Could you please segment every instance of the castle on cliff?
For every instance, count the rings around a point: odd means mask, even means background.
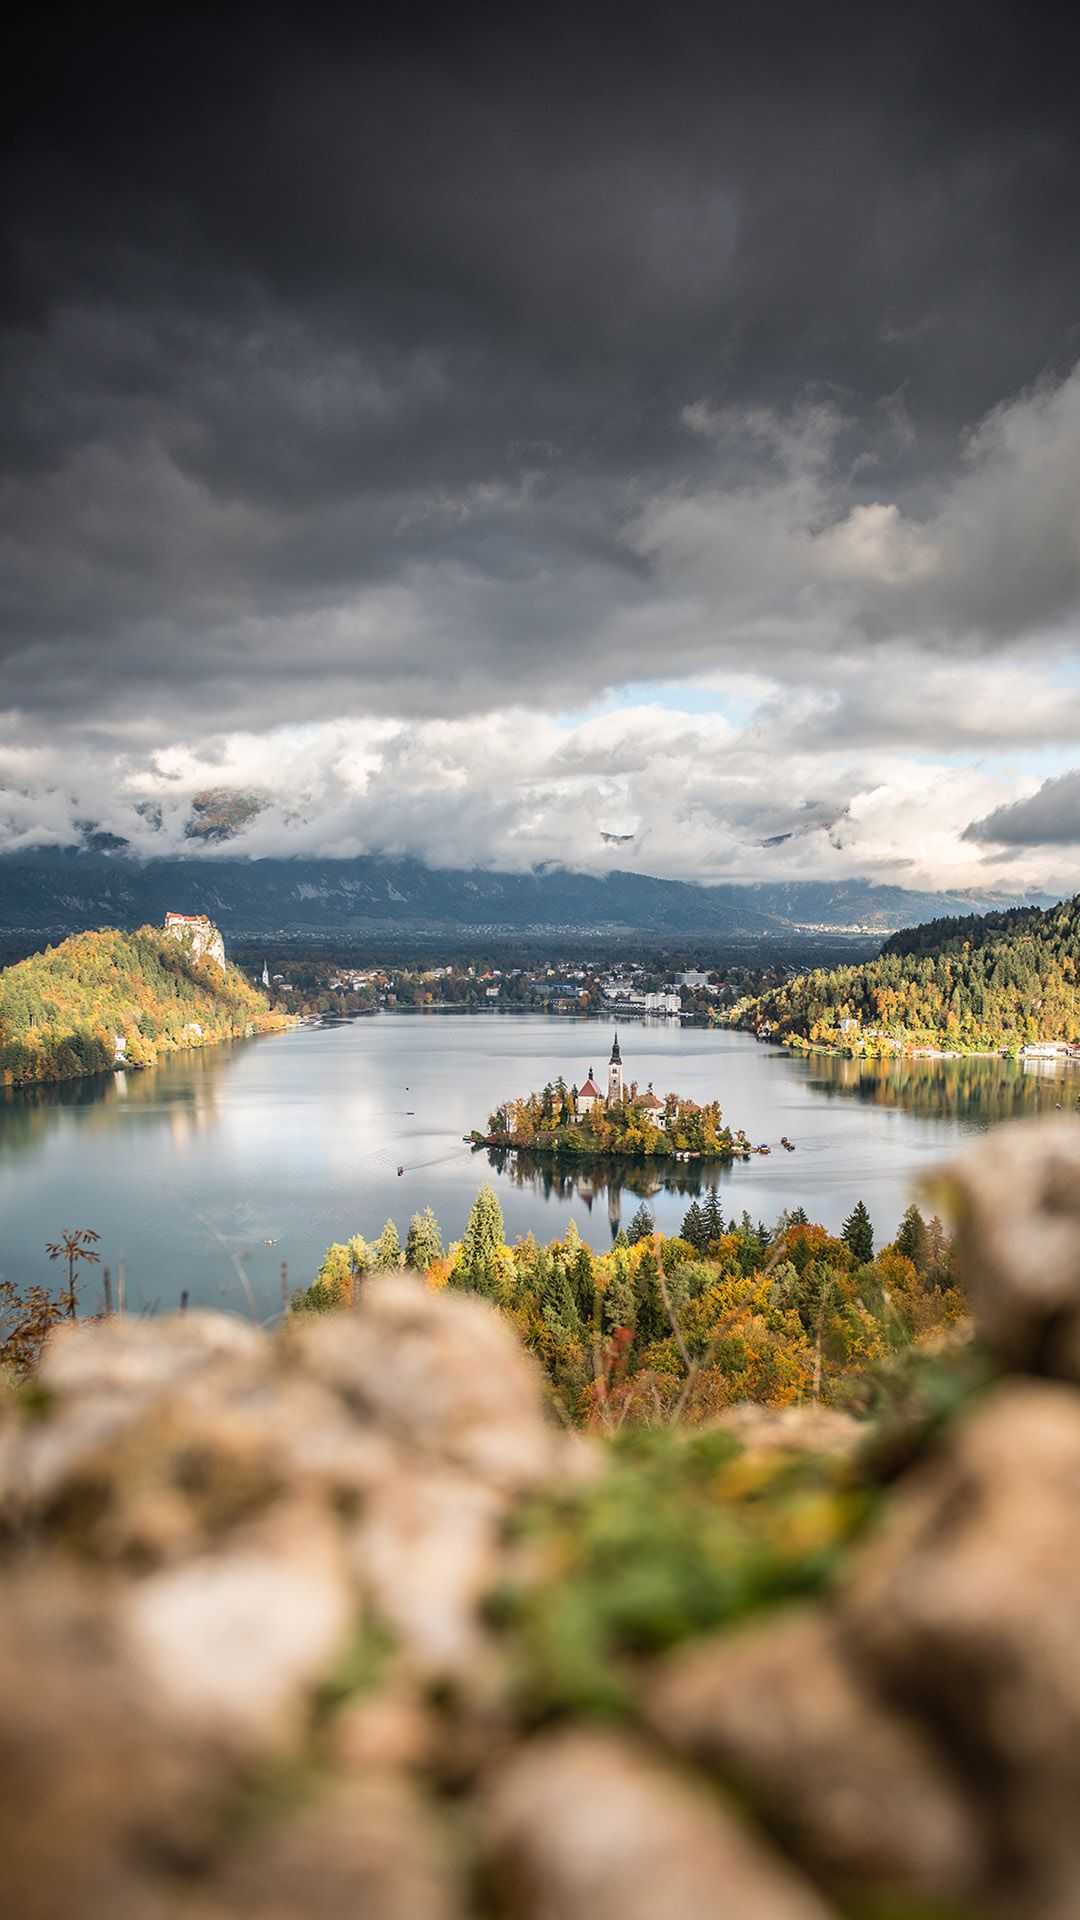
[[[223,969],[227,963],[222,935],[207,915],[187,915],[168,911],[165,917],[164,929],[166,933],[187,943],[196,959],[206,955]]]

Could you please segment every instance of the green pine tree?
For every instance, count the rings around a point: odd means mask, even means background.
[[[595,1296],[595,1282],[591,1252],[585,1244],[581,1243],[570,1267],[570,1277],[578,1313],[583,1325],[588,1326],[593,1321]]]
[[[332,1285],[348,1281],[351,1276],[351,1269],[347,1245],[340,1243],[333,1243],[326,1251],[320,1264],[318,1275],[318,1279]]]
[[[911,1260],[919,1274],[924,1274],[930,1264],[930,1236],[925,1219],[917,1205],[913,1202],[907,1209],[901,1221],[894,1243],[896,1251],[904,1257]]]
[[[374,1254],[361,1234],[350,1236],[347,1246],[350,1268],[354,1277],[359,1278],[374,1265]]]
[[[653,1217],[646,1204],[642,1201],[632,1218],[627,1233],[628,1244],[636,1244],[645,1239],[651,1238],[655,1230]]]
[[[706,1247],[724,1234],[724,1223],[716,1187],[711,1187],[703,1210],[705,1226],[705,1241]]]
[[[695,1199],[691,1204],[684,1215],[680,1228],[680,1237],[685,1240],[697,1251],[703,1251],[706,1244],[706,1227],[704,1214],[699,1204]]]
[[[405,1251],[405,1264],[410,1268],[422,1273],[444,1254],[441,1233],[437,1219],[431,1207],[427,1205],[422,1212],[413,1213],[408,1230]]]
[[[623,1250],[616,1249],[614,1271],[603,1298],[603,1319],[605,1330],[610,1334],[625,1328],[633,1329],[637,1313],[637,1299],[633,1278]]]
[[[500,1275],[500,1254],[505,1235],[503,1217],[496,1195],[489,1183],[479,1190],[472,1207],[453,1275],[456,1284],[491,1296],[497,1293]]]
[[[873,1225],[865,1203],[859,1200],[841,1229],[841,1237],[849,1247],[857,1264],[867,1264],[873,1259],[874,1243]]]
[[[373,1251],[373,1265],[376,1270],[384,1271],[398,1268],[404,1263],[397,1229],[393,1219],[388,1219],[385,1224]]]
[[[654,1253],[650,1247],[642,1256],[637,1272],[637,1301],[635,1345],[639,1352],[672,1331],[660,1290],[658,1264]]]

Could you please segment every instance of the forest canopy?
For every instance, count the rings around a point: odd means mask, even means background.
[[[506,1314],[543,1368],[560,1418],[604,1430],[626,1424],[704,1423],[731,1405],[747,1401],[778,1408],[816,1401],[857,1412],[871,1407],[880,1371],[909,1349],[937,1341],[965,1317],[965,1301],[953,1273],[951,1245],[940,1221],[909,1207],[892,1242],[875,1251],[870,1215],[860,1201],[837,1237],[796,1209],[769,1228],[746,1215],[725,1220],[716,1189],[690,1204],[677,1236],[662,1235],[644,1204],[606,1253],[593,1252],[571,1220],[562,1238],[543,1246],[530,1234],[508,1245],[498,1199],[489,1185],[479,1191],[461,1240],[446,1246],[431,1208],[414,1215],[403,1245],[392,1219],[374,1241],[357,1234],[328,1248],[315,1284],[293,1294],[293,1312],[333,1312],[354,1306],[369,1274],[409,1265],[431,1285],[478,1293]]]
[[[1047,909],[1027,908],[964,919],[939,920],[893,935],[876,959],[865,964],[808,972],[745,1003],[738,1013],[739,1023],[796,1043],[839,1045],[868,1054],[924,1044],[962,1052],[1017,1051],[1026,1044],[1080,1039],[1077,968],[1080,957],[1080,898]]]

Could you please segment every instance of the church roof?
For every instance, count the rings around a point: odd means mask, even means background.
[[[644,1094],[639,1097],[639,1104],[650,1109],[660,1109],[664,1107],[664,1102],[658,1098],[650,1088]]]
[[[592,1077],[592,1071],[590,1068],[590,1076],[579,1090],[578,1098],[591,1098],[598,1099],[602,1097],[600,1088],[595,1083]]]
[[[610,1064],[622,1064],[617,1029],[610,1058]]]

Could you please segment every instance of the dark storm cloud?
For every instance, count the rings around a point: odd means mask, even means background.
[[[1080,844],[1080,769],[1076,769],[1048,780],[1029,798],[999,807],[985,817],[972,822],[962,837],[976,844],[1018,849],[1051,847],[1070,847]]]
[[[862,455],[849,496],[932,506],[964,424],[1079,352],[1080,250],[1075,247],[1077,136],[1068,25],[1040,8],[810,8],[555,9],[512,31],[504,9],[424,16],[409,8],[371,34],[352,10],[311,7],[135,12],[42,9],[24,29],[9,150],[3,457],[6,471],[4,645],[20,662],[20,696],[54,706],[149,684],[156,698],[219,698],[221,673],[292,677],[285,624],[340,607],[359,589],[415,588],[424,568],[443,564],[478,593],[442,626],[473,702],[492,673],[532,678],[538,647],[558,678],[610,676],[604,633],[612,612],[638,604],[646,584],[619,532],[638,499],[672,480],[705,485],[717,452],[678,419],[702,395],[736,406],[790,408],[808,388],[830,396],[844,419],[834,457]],[[345,631],[305,642],[305,671],[337,692],[353,665],[379,701],[401,699],[440,626],[420,621],[395,665]]]

